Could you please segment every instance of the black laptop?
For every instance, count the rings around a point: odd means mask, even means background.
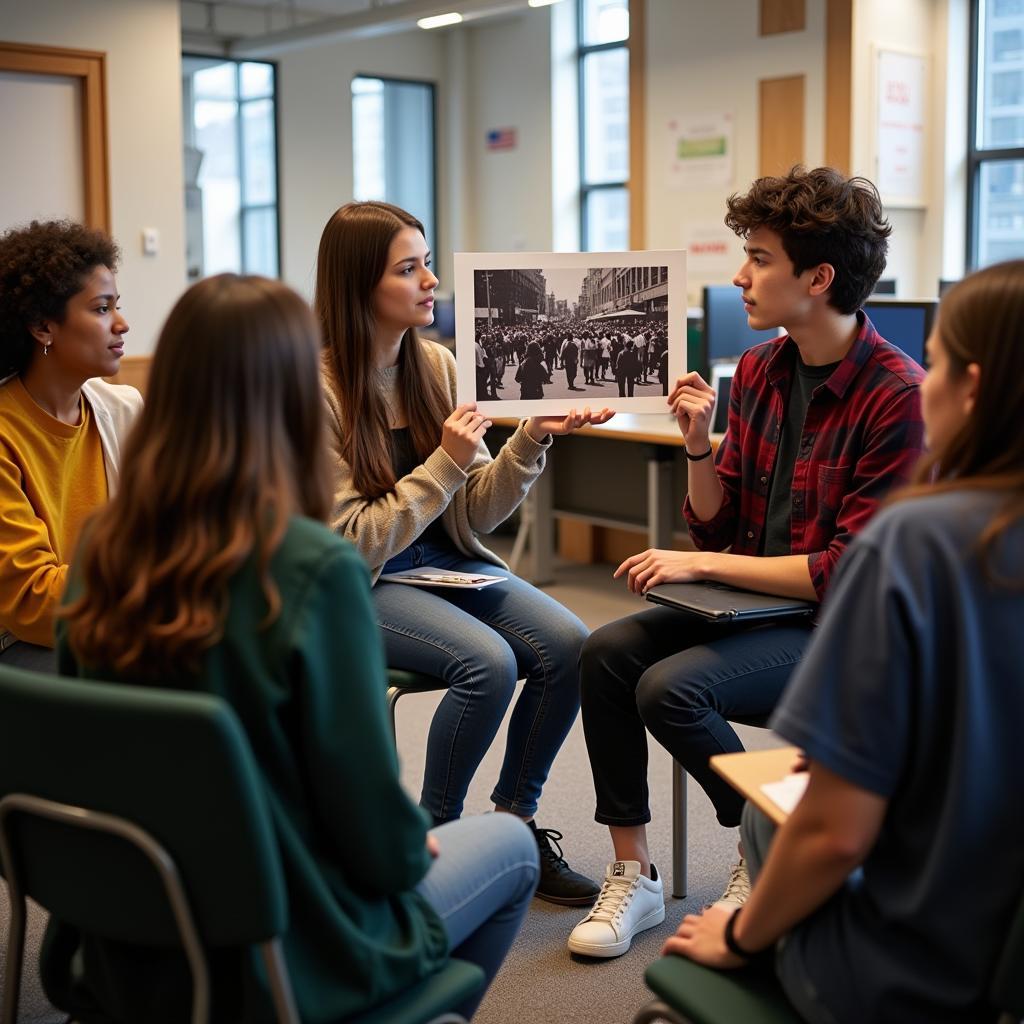
[[[647,600],[657,604],[678,609],[711,621],[742,622],[812,616],[819,607],[817,602],[760,593],[713,582],[665,583],[651,588],[645,595]]]

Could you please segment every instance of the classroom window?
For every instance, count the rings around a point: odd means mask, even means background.
[[[436,252],[435,117],[435,93],[433,83],[358,76],[352,82],[353,145],[353,193],[355,199],[387,201],[407,210],[423,223],[428,245]]]
[[[190,281],[225,271],[278,277],[280,273],[275,65],[270,63],[187,56],[183,57],[183,100],[187,276]]]
[[[972,5],[971,46],[971,117],[968,154],[968,265],[974,269],[1002,260],[1024,256],[1024,2],[1020,0],[983,0]]]
[[[577,0],[580,116],[580,161],[581,251],[625,250],[629,248],[629,58],[628,54],[629,16],[628,0]]]

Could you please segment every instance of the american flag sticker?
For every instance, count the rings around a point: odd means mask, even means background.
[[[491,151],[508,150],[516,148],[517,142],[517,132],[515,128],[502,128],[489,130],[486,134],[486,143],[487,149]]]

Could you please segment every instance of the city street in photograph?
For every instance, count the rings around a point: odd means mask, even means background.
[[[636,413],[663,413],[672,381],[685,372],[686,306],[685,252],[680,250],[621,253],[455,253],[456,345],[459,402],[476,401],[480,410],[492,416],[560,415],[586,407]]]

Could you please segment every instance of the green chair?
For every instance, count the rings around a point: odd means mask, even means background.
[[[656,1021],[666,1021],[672,1024],[732,1024],[755,1021],[759,1024],[801,1024],[802,1019],[789,1003],[774,973],[763,967],[750,967],[733,971],[720,971],[704,967],[682,957],[672,955],[660,958],[648,967],[644,977],[648,986],[659,998],[643,1007],[635,1016],[633,1024],[652,1024]],[[1013,1024],[1024,1018],[1024,899],[1021,899],[997,962],[989,992],[992,1007],[1002,1012],[998,1024]]]
[[[259,945],[278,1022],[299,1024],[279,937],[288,925],[287,893],[261,780],[241,725],[227,704],[212,695],[72,680],[0,667],[0,869],[9,886],[12,908],[1,1024],[15,1024],[22,969],[26,896],[31,896],[57,918],[90,933],[135,944],[184,949],[194,981],[191,1022],[201,1024],[209,1020],[210,983],[205,950],[215,947]],[[484,974],[474,965],[454,962],[359,1023],[424,1024],[478,991]]]
[[[387,705],[393,737],[397,740],[396,706],[399,698],[408,693],[424,693],[447,689],[448,684],[438,677],[411,671],[392,668],[388,668],[388,687],[386,693]]]

